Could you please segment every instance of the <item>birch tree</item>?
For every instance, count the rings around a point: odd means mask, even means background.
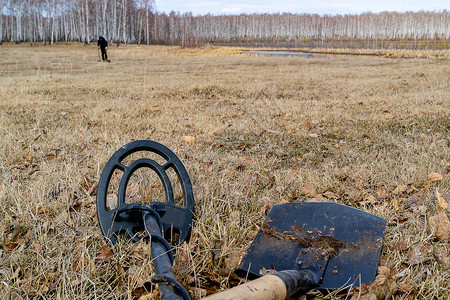
[[[90,40],[89,23],[89,4],[88,0],[85,0],[85,5],[86,9],[85,10],[86,30],[86,37],[84,42],[88,44],[89,44]]]
[[[3,13],[4,5],[4,0],[0,0],[0,45],[2,45],[4,37],[3,30],[3,23],[4,17]]]
[[[101,9],[101,14],[102,18],[101,23],[102,21],[101,28],[101,33],[107,36],[105,37],[108,38],[109,38],[108,22],[107,17],[108,1],[106,0],[102,0],[101,3],[102,4]],[[99,33],[96,35],[100,35]]]
[[[127,25],[128,8],[128,4],[127,0],[122,0],[122,13],[121,11],[122,17],[122,40],[125,44],[126,43],[128,42],[127,29]]]

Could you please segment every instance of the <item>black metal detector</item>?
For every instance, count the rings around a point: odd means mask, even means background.
[[[139,140],[130,143],[122,147],[114,153],[105,166],[100,178],[97,194],[97,214],[101,230],[107,241],[114,245],[119,235],[123,235],[136,242],[140,240],[139,234],[144,234],[144,239],[149,239],[151,243],[151,254],[156,275],[153,276],[151,281],[159,285],[160,294],[162,299],[189,299],[189,293],[177,282],[172,269],[174,247],[190,239],[194,207],[194,199],[191,182],[185,167],[177,156],[169,149],[163,145],[153,141]],[[165,193],[165,201],[152,202],[148,205],[140,203],[126,203],[126,192],[130,178],[139,168],[149,168],[157,174],[162,183]],[[114,208],[109,207],[107,198],[112,176],[117,169],[123,172],[117,192],[117,202]],[[183,207],[175,204],[172,184],[167,173],[170,168],[175,172],[183,190]],[[148,158],[140,158],[127,165],[123,163],[124,159],[137,151],[147,151],[156,154],[165,161],[162,165],[153,160]]]

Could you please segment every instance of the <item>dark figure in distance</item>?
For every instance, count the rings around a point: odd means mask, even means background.
[[[97,45],[101,50],[102,58],[103,62],[104,61],[110,62],[109,61],[107,57],[107,50],[108,42],[101,36],[99,36],[99,39]]]

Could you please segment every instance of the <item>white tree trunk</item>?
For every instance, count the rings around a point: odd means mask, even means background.
[[[0,0],[0,44],[1,46],[4,38],[3,33],[3,12],[4,4],[4,0]]]
[[[51,45],[53,45],[53,44],[56,39],[55,37],[56,33],[56,28],[58,24],[57,25],[56,10],[56,0],[53,0],[52,17],[51,35]]]
[[[110,32],[108,27],[107,16],[106,14],[107,10],[107,6],[108,2],[107,0],[103,0],[102,3],[102,27],[101,33],[107,36],[105,36],[109,41],[110,35],[109,37],[109,32]]]
[[[149,21],[149,0],[147,0],[146,3],[146,9],[145,7],[146,14],[145,19],[146,17],[146,23],[145,40],[146,44],[149,45],[150,39]]]
[[[86,38],[85,43],[86,41],[89,45],[90,40],[89,21],[89,11],[88,0],[86,0],[85,5],[86,3]]]
[[[126,43],[128,42],[127,27],[127,2],[126,0],[122,0],[122,27],[123,25],[122,32],[122,40],[125,44]]]

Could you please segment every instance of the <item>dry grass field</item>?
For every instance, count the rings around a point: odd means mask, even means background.
[[[124,144],[137,139],[155,140],[172,149],[183,162],[193,183],[196,205],[191,241],[178,249],[174,267],[178,279],[189,291],[194,299],[237,285],[240,280],[232,273],[271,206],[278,203],[312,201],[332,201],[363,209],[386,219],[388,223],[377,280],[372,285],[339,294],[323,295],[312,292],[300,299],[450,299],[450,279],[448,202],[450,197],[450,59],[402,59],[370,56],[260,57],[241,54],[241,49],[206,47],[192,50],[175,47],[123,45],[109,47],[110,63],[98,62],[97,47],[78,44],[34,47],[4,44],[0,52],[0,299],[150,299],[158,294],[150,283],[151,271],[148,245],[141,243],[133,244],[123,241],[110,252],[98,226],[95,203],[96,187],[103,167],[111,155]],[[135,185],[146,175],[153,181],[135,189],[135,196],[145,200],[158,199],[158,182],[143,170]]]

